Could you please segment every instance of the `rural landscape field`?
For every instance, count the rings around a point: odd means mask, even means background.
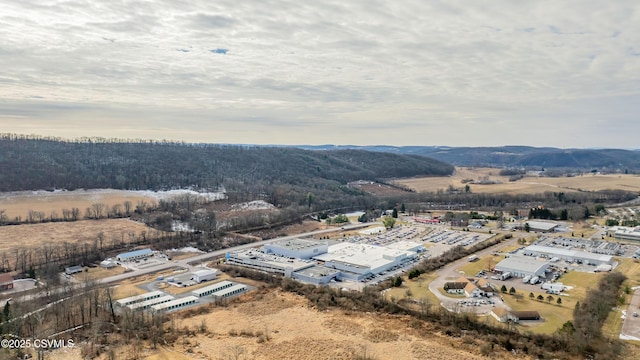
[[[422,157],[351,150],[324,152],[294,149],[215,147],[192,147],[184,144],[128,143],[124,148],[137,155],[135,166],[121,168],[121,147],[106,142],[97,147],[92,143],[77,143],[79,157],[60,157],[59,167],[39,177],[25,167],[22,174],[9,174],[3,185],[13,190],[0,194],[0,251],[8,287],[0,295],[4,308],[0,317],[10,333],[25,337],[70,335],[79,346],[30,352],[35,356],[54,359],[372,359],[476,359],[616,357],[632,359],[640,338],[640,324],[633,314],[637,309],[634,291],[640,286],[637,270],[640,246],[617,238],[618,227],[634,229],[638,210],[633,203],[640,193],[638,175],[558,170],[549,173],[486,167],[461,167]],[[570,258],[550,260],[547,255],[524,257],[527,249],[561,243],[566,247],[605,251],[615,256],[590,254],[582,264]],[[535,264],[536,281],[498,267],[514,256]],[[17,138],[1,145],[28,146],[50,154],[67,143]],[[192,162],[175,162],[178,172],[161,159],[168,156],[176,159],[192,157]],[[77,190],[59,190],[59,174]],[[22,352],[5,348],[1,355],[20,357]],[[117,187],[124,184],[156,190],[129,190]],[[31,173],[31,190],[20,180]],[[561,290],[545,291],[543,284],[559,286]],[[35,150],[32,161],[36,163],[44,157]]]
[[[570,192],[612,190],[640,191],[640,176],[632,174],[597,174],[587,173],[575,176],[547,177],[530,175],[514,181],[510,181],[510,176],[500,176],[501,169],[495,168],[474,168],[456,167],[455,171],[451,176],[402,179],[393,180],[397,183],[420,192],[434,192],[440,190],[446,190],[451,187],[462,190],[468,183],[471,192],[490,194],[519,194],[551,192]],[[487,184],[482,184],[483,180]]]

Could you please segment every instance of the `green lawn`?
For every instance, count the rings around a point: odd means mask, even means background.
[[[435,273],[431,273],[427,274],[422,274],[420,277],[409,280],[405,277],[403,277],[404,282],[402,286],[398,288],[392,288],[384,294],[388,300],[392,297],[397,300],[407,298],[406,291],[410,290],[413,299],[425,299],[434,306],[438,306],[440,304],[440,300],[429,290],[429,283],[435,279],[436,277]]]
[[[494,266],[505,258],[504,256],[494,256],[490,254],[486,256],[480,257],[477,261],[465,263],[464,265],[456,269],[458,272],[462,271],[467,277],[471,276],[475,276],[480,270],[488,270],[488,268]]]
[[[518,326],[523,330],[539,333],[550,334],[554,332],[559,328],[567,321],[572,319],[573,310],[575,306],[575,300],[562,296],[562,305],[556,305],[557,295],[553,295],[553,300],[550,304],[546,299],[549,294],[542,292],[533,292],[535,299],[529,299],[529,293],[520,292],[524,297],[517,302],[515,297],[507,294],[502,295],[505,301],[513,310],[520,311],[538,311],[544,320],[543,322],[525,322]],[[546,300],[541,301],[537,300],[537,295],[542,295]]]
[[[623,259],[619,258],[617,259],[620,263],[615,270],[620,272],[629,278],[623,284],[623,288],[626,286],[632,287],[640,285],[640,262],[637,262],[633,259]],[[623,319],[621,319],[621,310],[626,309],[631,295],[626,295],[625,305],[621,308],[610,312],[603,325],[602,331],[605,335],[613,338],[617,338],[621,331],[623,323]]]

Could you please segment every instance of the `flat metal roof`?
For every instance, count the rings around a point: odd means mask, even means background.
[[[504,271],[503,269],[510,270],[520,271],[524,272],[537,273],[550,264],[548,261],[539,261],[532,257],[528,256],[513,255],[507,258],[506,258],[496,265],[495,264],[495,268]]]

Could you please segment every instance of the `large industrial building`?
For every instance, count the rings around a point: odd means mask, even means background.
[[[379,274],[384,272],[396,266],[401,266],[417,257],[417,253],[412,251],[395,250],[380,246],[343,242],[329,246],[327,253],[313,257],[313,259],[323,262],[325,267],[340,270],[340,278],[359,281],[370,275]]]
[[[329,246],[327,242],[310,240],[295,239],[265,245],[261,250],[252,249],[233,252],[226,255],[226,260],[228,264],[248,267],[267,272],[276,273],[308,283],[319,284],[325,284],[334,279],[359,281],[387,271],[395,267],[402,266],[416,258],[419,252],[425,251],[424,245],[420,243],[405,241],[385,246],[346,242],[337,243]]]
[[[333,279],[337,278],[340,274],[339,270],[334,269],[323,266],[314,266],[312,267],[306,268],[292,273],[292,278],[303,282],[318,285],[327,284]]]
[[[261,251],[254,249],[250,249],[231,252],[226,254],[226,263],[232,265],[237,265],[251,268],[262,271],[279,274],[290,277],[293,272],[305,269],[317,264],[313,261],[309,260],[293,259],[286,257],[271,254],[267,254]]]
[[[555,247],[535,245],[531,245],[524,249],[524,254],[528,256],[537,256],[551,259],[555,258],[571,262],[582,262],[587,264],[596,265],[596,266],[605,264],[609,265],[613,265],[614,261],[612,256],[603,254],[595,254],[590,252],[571,250],[561,247]]]
[[[513,255],[507,258],[506,258],[496,265],[495,265],[494,269],[499,272],[504,273],[509,272],[514,277],[524,278],[528,276],[532,277],[536,276],[541,277],[545,277],[546,271],[550,267],[550,262],[546,261],[539,261],[534,258],[525,256]]]
[[[265,253],[294,258],[304,259],[308,259],[327,252],[328,250],[328,241],[318,241],[302,239],[292,239],[290,240],[280,241],[264,245],[263,250]]]

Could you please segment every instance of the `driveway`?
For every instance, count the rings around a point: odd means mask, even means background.
[[[469,300],[469,298],[453,298],[446,296],[440,292],[446,282],[454,280],[461,276],[467,276],[470,274],[462,274],[454,270],[468,263],[468,258],[464,257],[451,263],[436,271],[437,278],[429,284],[430,291],[441,301],[441,305],[451,311],[460,310],[464,309],[458,304],[462,300]],[[517,240],[517,237],[510,240],[495,245],[475,253],[480,257],[493,253],[498,248],[515,244]],[[468,308],[479,314],[488,314],[493,306],[489,305],[481,305]],[[499,294],[489,299],[494,301],[496,307],[502,307],[511,310],[501,299]],[[487,299],[485,298],[477,298],[480,299]]]

